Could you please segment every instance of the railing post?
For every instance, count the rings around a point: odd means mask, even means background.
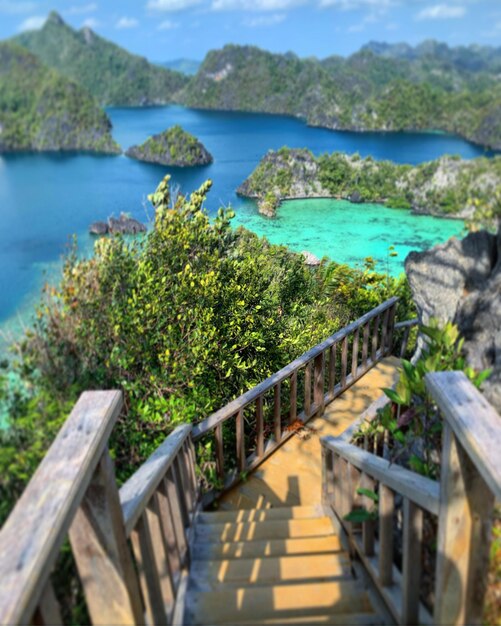
[[[325,355],[323,351],[314,359],[314,403],[316,407],[316,414],[319,416],[323,415],[325,406],[324,384],[325,366]]]
[[[380,581],[383,586],[388,586],[392,584],[393,578],[393,526],[394,504],[394,492],[381,482],[379,488],[379,575]]]
[[[72,549],[84,590],[88,608],[93,624],[143,624],[144,620],[138,582],[132,566],[132,562],[126,540],[124,524],[115,478],[113,463],[107,450],[105,451],[68,532]]]
[[[493,494],[460,444],[447,423],[444,424],[441,472],[440,507],[438,535],[434,621],[438,624],[481,624],[483,603],[489,559],[490,531],[494,501]]]

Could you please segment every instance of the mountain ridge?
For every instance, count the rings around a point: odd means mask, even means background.
[[[77,30],[70,27],[57,12],[51,11],[43,27],[39,30],[28,31],[16,36],[13,40],[40,58],[42,62],[82,85],[104,105],[130,106],[160,104],[166,104],[174,101],[175,95],[186,83],[188,79],[184,75],[150,63],[146,58],[135,55],[114,43],[98,35],[88,27]]]

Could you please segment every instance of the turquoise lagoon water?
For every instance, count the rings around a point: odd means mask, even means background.
[[[370,205],[355,205],[325,200],[284,202],[275,221],[260,216],[254,203],[236,196],[235,189],[251,172],[268,149],[276,149],[284,145],[309,148],[316,154],[337,150],[407,163],[419,163],[449,152],[469,159],[486,153],[480,148],[451,135],[401,133],[397,134],[336,132],[307,126],[299,120],[282,116],[202,111],[173,106],[135,109],[109,109],[114,136],[124,149],[173,124],[180,124],[201,139],[214,156],[214,163],[205,167],[187,169],[171,168],[137,162],[124,156],[96,156],[88,154],[9,154],[0,156],[0,268],[0,330],[17,332],[30,315],[44,279],[57,279],[61,257],[72,234],[77,234],[81,248],[85,251],[92,250],[92,240],[86,232],[90,223],[124,211],[141,220],[151,217],[145,197],[166,173],[171,172],[173,184],[188,193],[208,178],[215,181],[206,206],[213,215],[221,205],[233,205],[237,215],[235,222],[297,250],[307,249],[318,256],[326,255],[335,260],[355,265],[368,255],[385,261],[388,244],[395,245],[400,255],[392,261],[391,272],[398,273],[408,250],[426,248],[459,232],[462,224],[428,217],[414,217],[407,212]]]
[[[320,199],[285,201],[280,207],[275,219],[264,219],[255,212],[245,211],[238,212],[235,222],[269,239],[271,243],[284,244],[298,252],[306,250],[320,258],[326,256],[339,262],[362,267],[364,257],[373,257],[378,263],[377,267],[382,272],[397,275],[402,271],[405,258],[412,250],[426,249],[433,242],[445,241],[451,237],[461,235],[464,230],[463,221],[439,219],[429,216],[417,216],[406,210],[389,208],[376,204],[355,204],[342,200]],[[394,246],[398,256],[392,258],[389,254],[389,246]]]

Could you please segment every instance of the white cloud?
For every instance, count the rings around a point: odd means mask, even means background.
[[[286,19],[286,14],[273,14],[269,15],[259,16],[255,17],[246,19],[243,22],[244,25],[251,28],[268,27],[281,23]]]
[[[153,11],[170,12],[174,12],[181,11],[186,9],[200,4],[203,0],[149,0],[147,4],[147,9]]]
[[[115,28],[120,29],[129,29],[137,27],[139,24],[138,20],[134,18],[126,17],[128,16],[123,16],[116,22],[115,27]]]
[[[94,3],[90,3],[83,5],[77,5],[71,6],[67,9],[62,12],[66,15],[81,15],[91,13],[97,11],[98,7],[98,3],[92,2]]]
[[[23,21],[18,28],[19,31],[36,30],[42,28],[46,20],[46,16],[31,16]]]
[[[416,19],[421,20],[428,20],[451,19],[463,17],[466,13],[466,8],[463,6],[455,6],[444,4],[438,4],[426,7],[419,12],[416,16]]]
[[[86,19],[82,22],[82,27],[84,27],[94,29],[100,26],[100,22],[96,19],[91,17]]]
[[[28,1],[6,0],[0,0],[0,14],[19,14],[28,13],[36,9],[36,3]]]
[[[304,4],[307,0],[212,0],[211,10],[216,11],[235,10],[254,11],[276,11],[285,10],[297,5]]]
[[[342,10],[346,11],[364,9],[368,8],[380,10],[384,10],[399,4],[398,0],[320,0],[319,4],[322,7],[336,7]]]
[[[158,30],[171,30],[177,28],[178,28],[179,24],[170,20],[163,20],[157,27]]]

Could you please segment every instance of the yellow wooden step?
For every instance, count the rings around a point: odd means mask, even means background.
[[[322,614],[303,615],[296,617],[271,618],[259,620],[244,621],[232,620],[233,626],[284,626],[288,625],[299,626],[321,625],[330,626],[387,626],[387,624],[380,616],[375,613],[345,613],[336,615]]]
[[[196,526],[196,536],[197,540],[229,542],[248,541],[267,539],[280,539],[321,536],[332,534],[334,531],[331,519],[326,516],[314,519],[275,520],[259,522],[200,524]]]
[[[225,511],[203,512],[197,516],[197,523],[232,523],[259,522],[273,520],[304,519],[323,517],[325,515],[322,505],[315,506],[276,507],[265,509],[244,509],[232,511]]]
[[[342,550],[340,539],[335,535],[326,535],[326,536],[302,538],[264,540],[247,542],[243,541],[237,542],[221,542],[213,543],[196,541],[193,547],[193,559],[224,559],[270,557],[290,555],[331,553]]]
[[[268,557],[249,559],[215,560],[206,560],[192,561],[190,569],[190,577],[200,590],[204,586],[215,588],[225,584],[260,585],[271,583],[281,583],[293,581],[324,580],[351,576],[350,561],[347,553],[339,553],[275,557]]]
[[[329,582],[279,585],[263,587],[243,587],[218,591],[201,592],[189,591],[186,600],[186,624],[219,624],[241,622],[254,624],[260,620],[274,619],[282,623],[284,619],[306,617],[312,614],[343,614],[371,612],[371,603],[366,593],[353,581],[343,581],[339,582]]]

